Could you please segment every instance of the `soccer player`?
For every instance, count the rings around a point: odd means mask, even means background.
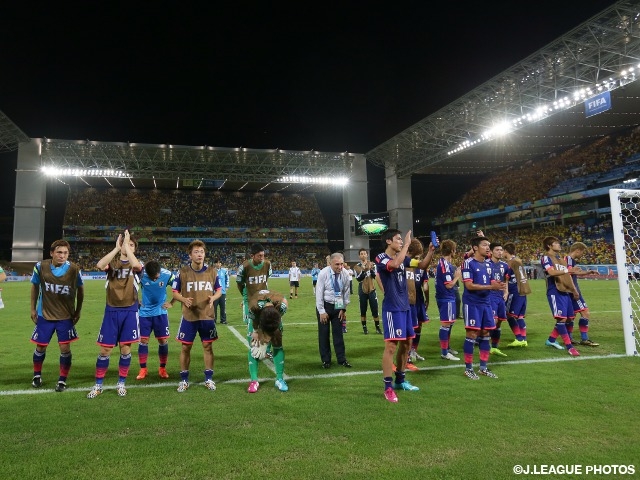
[[[359,251],[360,261],[355,265],[354,270],[356,278],[358,282],[358,292],[360,312],[360,319],[364,334],[368,334],[366,315],[368,306],[370,308],[377,334],[383,334],[380,326],[379,311],[379,307],[376,289],[376,267],[374,263],[369,260],[367,250],[362,247]]]
[[[507,243],[502,247],[506,253],[505,258],[509,266],[510,270],[508,274],[509,279],[508,284],[508,296],[506,304],[508,321],[510,327],[516,338],[508,347],[528,347],[525,318],[527,305],[527,295],[531,293],[531,288],[521,260],[515,256],[516,251],[514,243]]]
[[[147,377],[147,363],[150,337],[152,330],[158,343],[159,368],[158,373],[161,378],[169,378],[166,368],[169,347],[168,340],[170,334],[169,321],[167,313],[167,309],[173,306],[172,302],[167,302],[167,287],[171,288],[175,278],[174,274],[161,266],[157,261],[151,261],[145,264],[141,280],[142,292],[142,300],[139,311],[140,339],[138,347],[138,355],[140,370],[136,378],[138,381]]]
[[[382,360],[384,387],[384,396],[389,402],[396,403],[398,399],[395,390],[419,391],[418,387],[411,384],[405,377],[405,370],[412,338],[415,336],[408,295],[406,274],[405,269],[410,266],[411,259],[407,254],[411,241],[411,230],[407,232],[403,241],[401,231],[394,229],[390,229],[382,234],[382,244],[384,251],[376,256],[375,262],[378,276],[383,287],[384,295],[382,306],[383,325],[385,345]],[[430,259],[429,255],[416,266],[422,269],[426,268]],[[394,354],[396,358],[396,368],[395,383],[392,378]]]
[[[60,349],[59,366],[59,378],[54,391],[63,392],[66,388],[66,382],[72,362],[71,343],[79,340],[75,327],[80,318],[84,297],[84,288],[80,268],[75,264],[68,261],[70,246],[66,240],[55,240],[50,247],[51,259],[39,262],[35,265],[31,281],[31,319],[35,325],[31,340],[36,346],[33,355],[34,373],[31,386],[38,389],[42,384],[41,374],[47,347],[52,338],[54,332],[56,332]]]
[[[220,320],[220,324],[227,324],[226,305],[226,294],[230,284],[230,277],[228,269],[222,266],[221,260],[219,258],[215,260],[214,264],[218,273],[218,280],[221,287],[221,297],[214,302],[215,318]],[[220,314],[218,317],[218,307]]]
[[[319,266],[318,268],[318,263],[314,263],[314,265],[311,271],[311,276],[312,280],[313,290],[315,293],[315,289],[317,282],[317,278],[320,271]]]
[[[502,260],[503,254],[503,248],[500,243],[494,242],[489,245],[491,256],[489,260],[493,280],[504,285],[504,291],[490,290],[489,299],[493,312],[495,324],[495,328],[490,331],[491,343],[490,354],[506,357],[506,355],[498,348],[501,336],[501,324],[507,320],[506,307],[506,302],[508,295],[508,284],[507,286],[509,265]]]
[[[436,269],[435,286],[435,296],[439,312],[440,322],[439,338],[441,350],[441,358],[452,361],[460,361],[459,357],[454,355],[458,354],[450,349],[450,344],[451,330],[457,318],[456,295],[454,288],[457,283],[461,278],[461,269],[454,266],[452,259],[456,252],[456,243],[452,240],[446,240],[441,243],[441,257],[438,262]]]
[[[566,321],[572,321],[575,316],[572,298],[576,300],[580,298],[567,267],[565,260],[561,254],[561,246],[559,238],[548,236],[543,239],[543,246],[545,253],[541,258],[541,264],[544,270],[547,286],[547,296],[551,311],[556,323],[545,345],[564,350],[564,349],[557,341],[558,336],[562,337],[569,355],[574,356],[580,356],[579,352],[574,348],[566,327]]]
[[[578,262],[588,250],[586,245],[581,242],[576,242],[571,245],[569,253],[565,258],[566,263],[577,291],[579,295],[579,299],[572,299],[574,311],[576,313],[580,313],[581,317],[579,321],[579,329],[581,337],[580,345],[595,347],[599,346],[599,344],[590,340],[588,334],[590,313],[586,302],[582,296],[578,283],[578,277],[587,277],[597,275],[597,270],[590,270],[586,271],[578,267]],[[573,320],[567,322],[567,331],[572,338],[573,328]]]
[[[245,324],[248,324],[250,320],[249,303],[250,298],[255,295],[261,290],[268,290],[267,281],[272,274],[272,270],[270,261],[265,259],[265,253],[264,248],[260,243],[256,243],[251,246],[251,258],[245,260],[238,270],[236,277],[236,283],[243,298],[243,319]]]
[[[470,379],[478,381],[479,377],[473,369],[473,357],[476,340],[479,339],[479,351],[480,367],[478,373],[491,378],[499,378],[492,371],[487,368],[490,352],[490,331],[495,328],[494,316],[489,297],[491,290],[505,291],[505,283],[493,279],[491,263],[488,258],[490,254],[490,241],[485,237],[478,236],[472,239],[472,255],[464,261],[462,268],[462,278],[465,289],[462,298],[465,327],[464,357],[465,367],[464,375]]]
[[[415,335],[411,342],[406,368],[410,370],[418,370],[413,363],[418,360],[424,361],[424,357],[420,356],[417,352],[420,340],[422,325],[429,322],[427,311],[428,301],[428,274],[426,269],[428,266],[423,269],[417,267],[425,250],[422,243],[418,238],[412,239],[407,253],[412,259],[408,268],[406,268],[407,280],[407,287],[414,331]],[[435,250],[433,247],[427,254],[430,263],[432,257]]]
[[[295,261],[291,261],[291,267],[289,270],[288,276],[290,284],[290,299],[294,298],[294,294],[296,299],[298,298],[298,291],[301,274],[300,268],[297,265]]]
[[[97,262],[97,268],[106,272],[107,276],[106,287],[106,303],[104,316],[97,340],[100,350],[96,363],[95,384],[87,395],[88,399],[93,399],[102,393],[103,381],[109,366],[111,350],[118,344],[120,349],[119,370],[119,376],[116,388],[118,396],[126,396],[127,392],[125,384],[131,361],[131,344],[139,342],[139,334],[138,311],[139,307],[138,294],[140,281],[139,276],[143,266],[134,255],[137,247],[137,240],[131,236],[129,231],[125,230],[124,235],[120,234],[113,249]]]
[[[262,290],[256,295],[252,296],[249,307],[251,318],[248,324],[248,332],[247,337],[250,347],[248,354],[250,381],[247,391],[251,393],[256,393],[260,385],[258,381],[258,360],[263,359],[262,352],[266,357],[266,347],[270,343],[275,351],[274,360],[276,375],[275,387],[285,393],[289,388],[284,378],[284,351],[282,341],[282,324],[281,317],[286,313],[288,304],[282,295],[274,291]]]
[[[214,302],[221,296],[221,290],[216,269],[210,267],[204,263],[206,252],[204,241],[194,240],[189,245],[187,250],[191,261],[189,265],[182,267],[173,283],[173,299],[182,303],[182,317],[176,339],[182,344],[180,356],[180,380],[177,391],[181,393],[186,391],[189,387],[190,353],[197,333],[200,337],[203,348],[205,387],[211,391],[216,391],[216,385],[213,380],[214,357],[212,343],[218,339],[215,318]]]

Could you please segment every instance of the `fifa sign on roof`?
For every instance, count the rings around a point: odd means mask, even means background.
[[[585,106],[585,117],[589,117],[603,112],[611,108],[611,100],[610,91],[605,91],[605,92],[585,100],[584,104]]]

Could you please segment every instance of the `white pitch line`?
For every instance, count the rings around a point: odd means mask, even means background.
[[[250,349],[249,344],[245,336],[236,330],[236,328],[230,325],[227,325],[228,329],[235,335],[247,349]],[[262,362],[268,369],[275,373],[275,366],[273,362],[269,359],[265,358]],[[289,378],[285,374],[285,379]]]
[[[520,360],[497,362],[491,362],[492,365],[496,365],[504,366],[543,363],[570,362],[593,360],[597,360],[614,359],[628,357],[624,354],[609,354],[601,356],[591,356],[569,357],[571,356],[543,359],[538,359]],[[368,375],[382,375],[382,370],[371,370],[369,371],[349,371],[341,373],[332,373],[289,376],[286,380],[302,380],[345,377]],[[0,396],[41,394],[48,393],[54,393],[55,389],[44,389],[39,389],[0,391]],[[177,382],[166,382],[141,385],[127,385],[127,390],[137,389],[170,387],[175,389]],[[449,365],[424,367],[418,369],[418,371],[433,371],[455,369],[461,369],[465,367],[464,363],[457,363]],[[247,383],[251,380],[248,378],[241,379],[232,379],[221,381],[216,381],[216,385],[229,384]],[[88,392],[92,386],[88,386],[83,388],[69,388],[64,392]],[[103,386],[103,390],[116,390],[115,384],[112,386]],[[264,382],[272,381],[274,378],[260,378],[259,381]],[[203,381],[198,383],[191,383],[192,386],[197,385],[204,385]]]

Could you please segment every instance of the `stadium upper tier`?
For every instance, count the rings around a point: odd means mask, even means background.
[[[64,219],[65,229],[87,226],[180,227],[218,227],[225,230],[231,227],[250,229],[276,228],[287,229],[312,229],[318,231],[317,237],[326,238],[326,225],[316,200],[312,195],[292,194],[246,194],[239,192],[229,193],[217,191],[204,193],[200,191],[134,190],[119,189],[73,188],[69,193]]]
[[[620,133],[600,138],[587,144],[580,145],[565,151],[556,153],[538,161],[530,161],[522,165],[508,168],[497,174],[489,176],[475,188],[467,192],[454,202],[440,218],[444,219],[532,202],[563,194],[612,185],[623,181],[640,173],[639,155],[640,149],[640,127],[636,127]]]

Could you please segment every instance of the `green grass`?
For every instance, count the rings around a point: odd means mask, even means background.
[[[615,281],[582,281],[582,289],[592,312],[591,337],[602,344],[597,348],[582,347],[579,360],[543,344],[553,326],[542,281],[535,281],[527,312],[529,348],[503,349],[509,356],[491,363],[498,380],[482,378],[474,383],[462,376],[462,365],[439,359],[438,322],[424,326],[420,352],[427,360],[418,364],[423,370],[407,374],[421,392],[400,392],[398,405],[385,402],[382,393],[381,362],[383,343],[380,335],[362,335],[356,301],[348,309],[347,357],[354,367],[350,370],[337,366],[327,371],[320,368],[311,281],[305,277],[300,298],[292,301],[285,322],[284,340],[290,391],[282,394],[273,387],[274,374],[261,364],[262,387],[256,395],[247,394],[246,348],[230,329],[244,335],[237,290],[232,288],[228,296],[229,326],[219,325],[220,339],[214,344],[216,393],[202,387],[202,348],[194,345],[191,366],[192,387],[183,394],[177,394],[179,343],[170,340],[169,380],[158,379],[156,345],[151,339],[148,379],[138,383],[136,348],[129,377],[129,395],[121,399],[111,388],[92,401],[84,398],[93,381],[97,351],[95,341],[105,305],[102,281],[86,282],[86,303],[78,329],[80,340],[73,345],[73,364],[66,393],[52,391],[58,374],[58,347],[50,345],[43,373],[43,390],[31,389],[33,345],[28,341],[33,327],[29,317],[29,283],[4,283],[2,295],[6,306],[0,313],[4,336],[0,351],[0,464],[3,478],[177,478],[348,478],[511,479],[513,465],[631,464],[640,472],[640,432],[633,422],[640,394],[637,358],[612,356],[624,354],[618,287]],[[116,381],[118,356],[114,354],[104,383],[112,388]],[[453,346],[460,351],[464,330],[459,322],[453,329]],[[283,292],[288,289],[286,280],[272,279],[269,286]],[[176,307],[169,312],[174,335],[180,314]],[[507,326],[503,327],[503,346],[514,338]],[[435,301],[431,301],[430,316],[436,319]]]

